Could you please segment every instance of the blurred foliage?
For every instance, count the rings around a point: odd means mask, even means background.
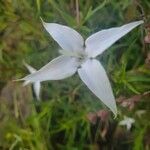
[[[149,0],[1,0],[0,5],[0,94],[0,149],[19,150],[74,150],[96,150],[100,149],[130,150],[150,150],[150,123],[149,119],[150,107],[150,96],[149,92],[150,88],[150,59],[147,57],[150,49],[150,45],[144,43],[144,35],[148,34],[150,26],[150,4]],[[19,83],[12,83],[12,80],[22,77],[28,73],[22,62],[25,61],[38,69],[48,62],[58,54],[59,47],[44,29],[41,23],[40,16],[47,22],[55,22],[67,25],[77,30],[86,38],[90,35],[102,29],[121,25],[136,20],[144,19],[145,25],[137,28],[119,41],[106,51],[98,58],[102,63],[109,75],[116,98],[125,97],[125,100],[129,102],[133,101],[134,94],[140,96],[140,100],[136,101],[134,108],[130,109],[118,103],[118,109],[119,113],[118,118],[114,119],[111,115],[106,122],[99,120],[94,124],[87,119],[88,112],[96,112],[105,107],[101,103],[98,99],[91,94],[80,81],[76,75],[71,78],[66,79],[62,81],[42,82],[42,102],[36,102],[31,90],[30,86],[24,87]],[[124,115],[129,116],[135,119],[135,123],[131,131],[126,131],[126,129],[118,126],[118,122],[122,119]],[[139,116],[140,112],[146,112]]]

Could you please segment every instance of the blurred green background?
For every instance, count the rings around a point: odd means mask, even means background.
[[[0,3],[0,150],[80,150],[150,150],[150,119],[149,115],[150,111],[150,56],[149,52],[150,48],[150,0],[1,0]],[[80,80],[77,75],[62,81],[50,81],[42,83],[41,95],[42,99],[40,102],[36,101],[31,85],[23,87],[21,83],[11,81],[25,76],[29,73],[22,62],[25,61],[36,69],[38,69],[57,56],[59,47],[57,43],[51,38],[42,25],[40,18],[41,16],[45,22],[54,22],[67,25],[75,29],[81,33],[85,39],[90,35],[102,29],[122,25],[129,22],[142,19],[146,22],[142,26],[137,28],[121,39],[98,58],[101,62],[106,70],[111,81],[112,86],[116,99],[119,113],[117,118],[114,119],[111,113],[86,87]],[[124,126],[119,126],[119,123],[125,116],[132,117],[135,121],[130,131]],[[145,37],[149,37],[149,41],[144,41]]]

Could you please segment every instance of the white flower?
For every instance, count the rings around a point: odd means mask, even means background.
[[[54,23],[48,23],[42,22],[45,28],[53,38],[60,46],[63,50],[60,50],[60,56],[54,59],[46,65],[36,72],[29,75],[20,80],[26,80],[32,82],[42,81],[49,80],[58,80],[66,78],[72,76],[77,71],[81,79],[92,92],[108,107],[109,107],[112,112],[116,115],[117,111],[115,99],[112,91],[111,86],[106,73],[103,67],[99,61],[95,57],[101,54],[119,39],[139,25],[143,23],[143,21],[137,21],[122,26],[99,31],[86,39],[85,42],[82,36],[72,28],[62,25]]]
[[[40,101],[40,87],[41,89],[40,81],[35,81],[33,84],[33,88],[35,95],[38,101],[39,99]],[[32,73],[32,74],[36,72],[36,69],[35,69],[26,63],[24,61],[24,64],[30,73]],[[31,82],[28,80],[26,80],[23,84],[24,86],[28,84],[29,83]]]
[[[118,123],[120,124],[118,125],[122,125],[127,127],[127,130],[130,130],[132,126],[132,124],[136,121],[132,118],[124,116],[124,119]]]

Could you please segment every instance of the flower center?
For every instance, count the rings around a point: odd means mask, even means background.
[[[77,57],[76,57],[78,60],[80,64],[84,63],[88,58],[87,54],[84,52],[80,53],[79,52]]]
[[[79,63],[80,64],[81,64],[87,60],[88,58],[88,56],[85,51],[71,51],[63,50],[59,50],[59,53],[63,55],[72,57],[76,58]]]

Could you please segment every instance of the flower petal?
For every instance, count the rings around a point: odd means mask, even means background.
[[[78,66],[78,61],[74,58],[65,56],[61,55],[63,56],[60,56],[54,59],[46,65],[36,72],[27,76],[22,79],[23,80],[27,80],[31,82],[35,82],[40,81],[38,82],[49,80],[58,80],[66,78],[73,75],[76,71]]]
[[[45,28],[53,38],[64,50],[73,51],[79,51],[83,50],[84,41],[82,37],[78,32],[71,28],[66,26],[54,23],[46,23],[42,21]]]
[[[127,24],[126,24],[120,27],[116,27],[108,29],[102,30],[92,35],[85,41],[86,49],[87,52],[89,57],[95,57],[100,54],[105,50],[108,48],[118,40],[133,29],[139,25],[143,23],[143,21],[138,21],[134,22],[131,23]]]
[[[40,82],[35,82],[33,85],[33,89],[36,97],[38,101],[39,99],[40,101],[40,89],[41,87]],[[23,62],[26,67],[30,73],[35,73],[36,71],[36,69],[35,69],[29,65],[25,62]],[[26,80],[23,84],[23,86],[25,86],[31,82],[28,80]]]
[[[25,66],[28,70],[31,74],[32,73],[36,72],[36,69],[35,69],[29,65],[25,62],[23,62]]]
[[[117,113],[116,103],[115,100],[111,87],[109,80],[108,81],[107,75],[104,69],[100,63],[100,62],[95,59],[90,60],[90,59],[86,61],[78,71],[80,77],[90,90],[108,107],[109,107],[112,112],[116,115]]]
[[[41,87],[40,82],[35,82],[33,85],[34,92],[37,99],[38,100],[40,100],[40,89]]]
[[[132,126],[132,124],[136,121],[132,118],[124,116],[124,119],[119,122],[119,125],[122,125],[127,127],[127,130],[130,130]]]

